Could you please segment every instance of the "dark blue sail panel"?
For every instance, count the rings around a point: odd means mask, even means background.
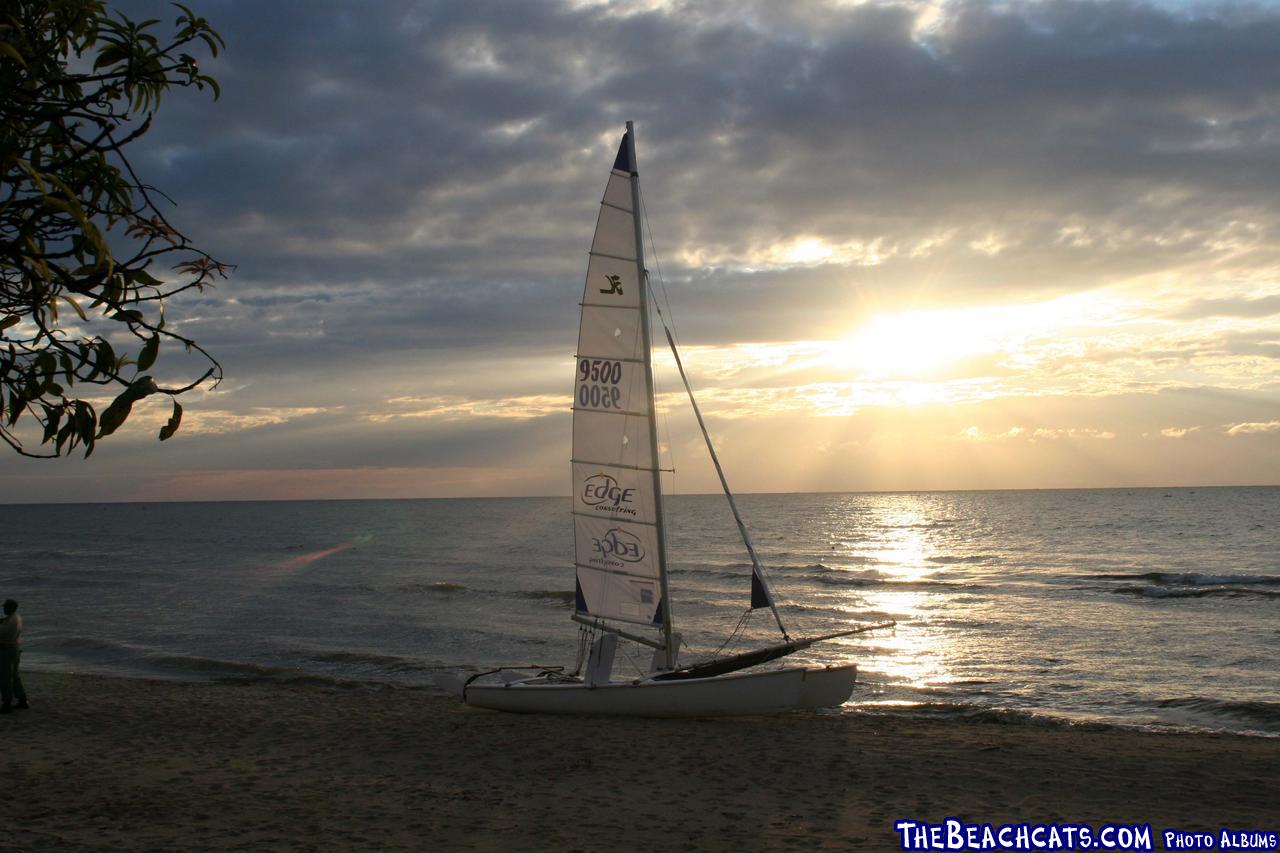
[[[770,606],[771,602],[767,591],[758,574],[754,570],[751,575],[752,579],[751,600],[750,609],[756,609]]]
[[[634,174],[635,170],[631,162],[629,146],[629,133],[624,133],[614,165],[612,169],[623,171],[629,174]]]
[[[663,624],[663,618],[664,608],[663,603],[665,599],[660,600],[651,624],[659,626]]]
[[[576,611],[585,614],[589,612],[587,604],[582,589],[580,581],[575,580],[575,607]]]

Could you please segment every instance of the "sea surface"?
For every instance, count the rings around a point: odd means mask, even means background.
[[[738,498],[793,635],[819,634],[892,619],[897,627],[816,646],[790,660],[859,663],[859,686],[843,713],[929,715],[1033,725],[1108,725],[1280,735],[1280,487],[749,495]],[[514,498],[386,501],[5,505],[0,596],[20,599],[25,625],[25,668],[182,679],[253,679],[430,688],[434,673],[521,664],[576,665],[578,628],[571,620],[574,582],[569,498]],[[722,645],[746,610],[750,595],[749,565],[722,496],[675,496],[667,502],[675,622],[686,638],[685,660],[706,656]],[[769,612],[753,612],[736,650],[778,640]],[[639,653],[618,658],[623,673],[648,661]]]

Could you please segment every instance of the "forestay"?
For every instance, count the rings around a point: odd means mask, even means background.
[[[663,623],[662,595],[665,555],[660,526],[656,447],[653,431],[653,399],[649,376],[647,329],[637,244],[630,141],[625,135],[604,194],[590,254],[583,298],[576,362],[572,469],[574,496],[575,559],[577,570],[576,610],[585,615],[640,624]]]

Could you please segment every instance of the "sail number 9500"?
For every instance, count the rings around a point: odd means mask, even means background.
[[[620,408],[621,392],[617,386],[623,375],[623,366],[621,362],[602,359],[580,359],[578,366],[578,405],[585,408]]]

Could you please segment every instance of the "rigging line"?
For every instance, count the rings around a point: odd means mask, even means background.
[[[746,549],[753,565],[753,584],[757,580],[764,589],[768,605],[784,638],[790,641],[790,636],[779,611],[767,578],[745,524],[738,511],[734,497],[729,487],[679,355],[675,333],[668,324],[660,303],[650,287],[645,289],[662,323],[680,377],[686,390],[696,418]],[[650,245],[653,250],[653,259],[669,314],[671,311],[669,297],[661,271],[660,263],[644,198],[637,183],[635,189],[639,210],[649,234]],[[648,278],[646,269],[640,272]],[[676,467],[672,456],[672,468]]]
[[[663,488],[663,494],[675,494],[676,484],[676,457],[675,444],[671,440],[671,422],[667,417],[668,406],[664,406],[662,412],[662,432],[667,433],[667,459],[671,460],[671,476],[667,476],[667,482],[672,488]],[[653,405],[654,415],[658,415],[658,370],[653,370]],[[671,560],[671,541],[667,536],[667,525],[662,525],[662,548],[668,553],[667,561]],[[662,442],[658,442],[658,459],[653,460],[653,464],[657,466],[659,483],[662,482],[662,474],[667,470],[662,467]],[[658,300],[648,300],[658,311],[658,317],[662,316],[662,310],[658,306]],[[645,270],[645,279],[649,279],[649,271]],[[663,323],[661,328],[666,329],[668,324]],[[649,237],[649,243],[653,244],[653,237]],[[644,200],[639,204],[644,207]],[[649,338],[653,337],[652,331]]]
[[[769,581],[764,572],[764,568],[755,552],[755,548],[742,517],[737,510],[737,504],[730,489],[717,455],[716,450],[703,419],[703,412],[699,411],[698,402],[694,397],[694,391],[685,372],[685,365],[680,362],[680,352],[676,345],[676,333],[667,323],[667,318],[657,300],[651,300],[661,322],[662,328],[667,334],[667,342],[671,347],[671,355],[676,361],[676,369],[680,375],[681,382],[685,384],[685,390],[689,395],[689,402],[694,410],[694,418],[698,419],[698,427],[701,431],[717,474],[737,526],[747,553],[751,558],[752,584],[759,583],[764,589],[764,597],[784,638],[791,640],[791,635],[787,633],[787,627],[782,620],[782,613],[778,612],[778,606],[773,597],[773,591],[769,586]],[[640,187],[636,185],[636,202],[640,209],[640,215],[649,231],[649,244],[653,249],[654,266],[658,271],[658,283],[667,302],[667,310],[671,312],[671,300],[667,292],[667,284],[662,277],[662,264],[658,258],[658,249],[653,240],[653,225],[649,221],[649,209],[645,205],[644,196],[640,194]],[[648,269],[639,271],[645,278],[649,278]],[[675,467],[675,460],[672,460],[672,467]],[[635,230],[639,232],[639,224]],[[674,317],[671,323],[675,323]]]
[[[595,637],[595,628],[579,625],[579,638],[577,656],[577,662],[574,671],[569,675],[574,676],[579,676],[587,659],[588,654]]]
[[[623,653],[627,661],[635,671],[638,677],[643,677],[650,671],[641,663],[641,659],[637,658],[635,651],[635,646],[628,645],[623,647]]]
[[[669,476],[668,480],[672,488],[668,490],[664,490],[664,494],[674,494],[674,476],[676,465],[674,454],[674,445],[668,417],[669,406],[664,406],[661,413],[662,421],[662,431],[666,436],[666,454],[670,462]],[[658,371],[654,370],[655,412],[657,407],[656,397],[660,394]],[[668,471],[662,468],[661,457],[661,444],[659,450],[659,458],[655,460],[655,465],[661,471]],[[646,288],[649,292],[650,299],[654,298],[650,289]]]
[[[653,255],[653,259],[659,282],[667,309],[667,315],[663,314],[661,306],[654,295],[654,302],[659,316],[663,321],[663,325],[678,341],[678,335],[666,325],[668,317],[670,317],[671,325],[675,324],[674,317],[669,298],[669,294],[665,285],[665,279],[662,273],[660,259],[657,251],[650,220],[647,214],[647,207],[642,192],[640,192],[640,211],[648,233],[650,245]]]
[[[738,510],[736,502],[730,488],[686,373],[673,337],[671,331],[667,329],[667,338],[678,371],[688,395],[689,400],[720,482],[753,568],[753,586],[757,581],[762,586],[767,604],[772,612],[783,637],[790,641],[790,637],[778,609],[764,570],[756,552],[747,527]]]
[[[739,619],[734,629],[731,633],[716,651],[711,654],[712,659],[716,658],[732,644],[736,645],[736,640],[739,639],[744,630],[748,620],[753,611],[751,608],[747,608]]]
[[[659,257],[653,236],[651,222],[648,217],[642,189],[637,186],[637,192],[640,202],[640,212],[647,231],[654,264],[658,279],[668,311],[667,315],[663,314],[661,305],[651,287],[644,289],[651,300],[664,329],[674,335],[668,325],[667,318],[672,312]],[[669,427],[668,407],[662,411],[663,427],[667,437],[667,455],[670,460],[670,476],[668,480],[671,487],[669,493],[675,494],[675,471],[677,467],[674,451],[674,443],[671,438],[672,433]],[[657,382],[655,374],[655,387]]]
[[[674,493],[674,475],[676,464],[674,453],[674,443],[672,439],[672,434],[669,424],[669,406],[664,406],[662,410],[662,429],[666,436],[667,456],[670,462],[670,467],[672,476],[669,478],[672,488],[670,493]],[[656,370],[654,373],[655,395],[658,391],[658,374]],[[650,288],[646,288],[650,299],[654,299],[656,308],[656,300]],[[654,462],[661,469],[661,458]],[[663,325],[665,330],[666,325],[664,321]],[[659,310],[659,317],[661,320],[661,314]],[[657,404],[655,398],[655,410]]]

